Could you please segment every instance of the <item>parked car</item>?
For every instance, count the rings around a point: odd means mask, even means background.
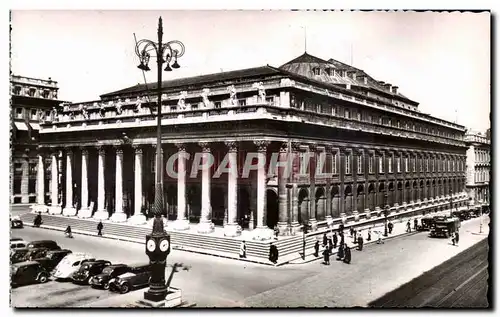
[[[115,264],[105,267],[101,273],[94,276],[89,279],[89,283],[93,288],[97,287],[102,288],[106,290],[109,289],[109,281],[114,278],[118,277],[120,275],[125,273],[130,272],[131,268],[130,266],[123,264]]]
[[[43,283],[47,282],[49,278],[49,274],[38,262],[34,261],[26,261],[11,265],[11,285],[15,286],[34,283],[34,282]]]
[[[111,262],[104,260],[98,260],[94,261],[88,261],[81,265],[77,272],[73,273],[72,278],[73,283],[80,284],[85,284],[89,283],[89,279],[94,276],[98,274],[102,273],[103,269],[111,264]]]
[[[13,250],[13,249],[26,248],[28,244],[28,242],[23,240],[24,239],[18,238],[14,238],[10,240],[10,249]]]
[[[56,242],[52,240],[38,240],[36,241],[31,241],[27,246],[27,247],[32,248],[45,248],[51,250],[58,250],[62,249],[58,246]]]
[[[72,253],[72,251],[67,249],[62,249],[64,250],[53,250],[47,251],[44,257],[40,257],[35,259],[34,260],[38,262],[49,272],[53,270],[60,262],[67,255]]]
[[[75,273],[79,269],[81,265],[87,261],[95,261],[95,259],[92,255],[83,253],[71,253],[64,257],[54,269],[52,275],[57,279],[67,279],[71,277],[73,273]]]
[[[128,292],[133,289],[140,288],[148,285],[151,275],[150,264],[140,264],[142,265],[131,266],[131,270],[129,272],[122,274],[115,278],[110,280],[109,285],[109,289],[115,292],[119,292],[123,294]]]
[[[36,258],[44,257],[47,251],[49,251],[48,249],[44,248],[30,248],[26,247],[28,248],[20,248],[13,250],[12,250],[10,258],[12,264],[13,263],[17,263],[26,261],[30,261]]]
[[[430,233],[430,237],[443,237],[447,238],[451,236],[452,233],[457,231],[460,227],[461,226],[460,221],[458,218],[447,218],[443,220],[436,220],[435,222],[435,226],[431,229]]]
[[[23,228],[23,223],[20,217],[18,216],[14,216],[10,218],[11,228]]]

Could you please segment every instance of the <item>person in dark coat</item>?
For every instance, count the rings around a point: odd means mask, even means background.
[[[278,260],[278,255],[279,255],[277,247],[273,244],[271,244],[270,247],[269,255],[269,259],[272,263],[276,264]]]
[[[345,253],[343,261],[345,263],[350,264],[351,260],[351,253],[350,249],[346,244],[345,247]]]
[[[340,261],[338,260],[343,260],[344,256],[344,244],[340,244],[339,247],[337,255],[337,260]]]
[[[340,234],[340,245],[343,245],[345,242],[344,243],[345,239],[344,234],[342,231]]]
[[[406,225],[407,229],[406,227],[406,232],[409,232],[407,233],[411,232],[411,227],[410,220],[408,220]]]
[[[326,233],[324,233],[323,238],[323,246],[324,248],[327,244],[327,240],[328,240]]]
[[[39,227],[42,223],[42,219],[41,212],[39,212],[34,219],[34,225],[35,227]]]
[[[368,231],[367,237],[367,241],[371,241],[371,228],[369,228]]]
[[[314,251],[314,257],[318,257],[319,255],[318,256],[319,248],[319,242],[317,239],[314,246],[315,253]]]
[[[350,236],[353,237],[354,233],[354,228],[352,227],[350,227]]]
[[[326,265],[330,265],[330,253],[328,249],[329,248],[325,248],[323,252],[324,264]]]
[[[337,248],[338,238],[337,234],[335,233],[337,232],[334,232],[333,237],[333,248]]]
[[[416,217],[414,220],[414,230],[416,231],[418,228],[418,220]]]
[[[103,225],[101,220],[100,222],[99,220],[98,226],[97,224],[98,236],[102,236]]]
[[[331,254],[333,249],[333,244],[332,239],[328,239],[328,250],[329,254]]]
[[[363,247],[363,242],[364,244],[363,238],[361,233],[359,233],[358,238],[358,250],[361,251],[362,251]]]
[[[242,241],[240,245],[239,256],[241,258],[246,258],[246,246],[245,241]]]
[[[459,232],[458,229],[455,233],[455,240],[458,246],[459,238]]]
[[[340,235],[340,233],[343,233],[344,229],[344,224],[340,224],[338,230]]]
[[[68,225],[65,231],[64,230],[65,235],[69,238],[72,238],[73,237],[72,234],[71,226]]]
[[[393,229],[393,225],[394,226],[392,222],[389,221],[388,226],[388,233],[391,234]]]
[[[357,244],[357,231],[355,228],[353,231],[353,244]]]

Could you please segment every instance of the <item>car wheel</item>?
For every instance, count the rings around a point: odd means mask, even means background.
[[[48,276],[46,274],[42,273],[39,276],[38,281],[43,284],[44,282],[45,284],[48,280]]]
[[[128,284],[124,284],[121,288],[121,294],[123,294],[128,293],[130,289]]]
[[[103,287],[104,290],[109,290],[110,284],[109,286],[109,282],[106,282]]]

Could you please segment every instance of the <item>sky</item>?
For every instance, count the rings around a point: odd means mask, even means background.
[[[60,99],[73,102],[98,100],[100,95],[144,82],[134,50],[134,32],[138,40],[145,38],[155,41],[159,16],[163,17],[164,41],[181,40],[186,48],[185,55],[179,59],[180,69],[172,72],[163,72],[163,80],[261,66],[268,64],[277,67],[302,54],[307,44],[307,53],[327,60],[333,58],[360,68],[375,78],[398,86],[401,93],[418,102],[420,111],[483,132],[490,126],[490,13],[387,12],[255,11],[36,11],[14,10],[11,14],[11,71],[17,75],[46,79],[50,77],[58,82]],[[157,81],[155,67],[147,74],[148,81]]]

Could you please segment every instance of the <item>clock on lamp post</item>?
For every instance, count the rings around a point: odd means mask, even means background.
[[[168,289],[165,284],[165,275],[166,259],[171,250],[170,245],[170,236],[164,231],[161,233],[154,232],[151,234],[146,236],[146,253],[150,260],[151,277],[150,284],[150,288],[144,294],[144,299],[155,302],[163,301],[167,295]]]

